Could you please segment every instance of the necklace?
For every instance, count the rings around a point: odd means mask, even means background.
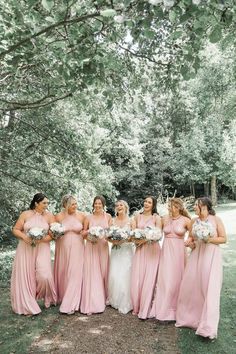
[[[173,220],[176,220],[180,218],[182,216],[180,215],[176,216],[178,217],[173,217],[172,215],[171,219]]]

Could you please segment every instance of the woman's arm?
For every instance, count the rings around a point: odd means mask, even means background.
[[[162,229],[162,220],[160,216],[158,215],[156,215],[155,218],[155,226],[161,229]]]
[[[109,227],[112,226],[112,222],[113,224],[112,220],[112,216],[111,215],[107,213],[108,219],[108,225]]]
[[[23,240],[25,243],[30,244],[31,244],[32,241],[30,237],[26,235],[23,231],[23,227],[26,219],[27,213],[25,212],[23,212],[19,217],[17,221],[12,230],[13,235],[17,238]]]
[[[224,225],[222,221],[219,217],[216,216],[217,232],[219,236],[209,237],[208,242],[208,243],[217,244],[215,245],[222,244],[223,244],[227,242],[227,238],[225,229]]]
[[[84,218],[83,227],[83,231],[82,229],[81,233],[82,236],[85,240],[88,234],[89,226],[89,220],[87,216],[85,216]]]
[[[136,216],[132,217],[131,222],[131,230],[135,230],[133,229],[137,228],[137,217],[139,216],[135,215]]]
[[[187,221],[186,227],[189,232],[188,238],[187,239],[184,243],[186,247],[190,247],[193,250],[196,246],[192,233],[192,226],[195,221],[195,219],[190,220],[190,218],[188,223]]]

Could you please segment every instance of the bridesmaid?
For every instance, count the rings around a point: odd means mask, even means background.
[[[224,226],[220,218],[215,216],[215,212],[212,207],[212,202],[208,197],[198,198],[195,204],[195,213],[199,216],[192,221],[192,224],[202,221],[208,221],[213,226],[214,232],[214,236],[209,238],[207,243],[201,240],[197,240],[192,228],[188,239],[185,244],[193,249],[188,261],[181,285],[177,307],[176,322],[176,327],[189,327],[196,330],[196,334],[212,339],[217,337],[217,332],[219,319],[220,297],[222,282],[222,266],[221,251],[219,244],[226,243],[226,235]]]
[[[59,239],[57,239],[56,244],[54,270],[54,276],[56,288],[58,296],[58,302],[61,303],[59,311],[62,313],[73,314],[75,311],[79,311],[81,299],[83,269],[84,257],[84,241],[81,232],[85,217],[84,213],[77,211],[77,203],[75,198],[70,195],[65,195],[62,200],[63,211],[56,215],[56,221],[62,224],[65,229],[65,234]]]
[[[106,302],[108,296],[107,292],[109,256],[108,242],[104,239],[100,239],[95,243],[93,243],[88,240],[86,242],[85,253],[85,257],[83,277],[82,297],[81,302],[81,312],[90,316],[93,313],[100,313],[104,311]],[[84,231],[85,238],[88,233],[89,228],[99,226],[105,229],[109,227],[112,223],[111,215],[105,212],[105,198],[102,196],[95,196],[93,203],[93,213],[85,218],[84,227]]]
[[[146,319],[150,313],[157,276],[160,254],[161,250],[158,242],[152,243],[147,243],[144,239],[136,242],[137,246],[133,261],[131,273],[131,297],[133,308],[133,314],[138,316],[141,319]],[[145,197],[143,212],[135,217],[132,227],[133,229],[138,228],[143,229],[148,226],[161,228],[161,219],[156,213],[156,206],[157,202],[155,198],[151,196]]]
[[[190,216],[185,208],[182,200],[178,198],[171,198],[169,205],[169,216],[163,217],[162,224],[165,238],[163,244],[160,260],[155,298],[153,303],[151,312],[149,317],[154,317],[159,320],[164,321],[176,321],[176,310],[178,297],[180,286],[184,271],[186,256],[185,252],[184,237],[187,231],[190,230],[191,223]]]
[[[131,269],[133,255],[134,253],[133,244],[125,241],[113,241],[113,246],[111,252],[110,261],[110,265],[108,283],[108,296],[110,305],[115,308],[121,313],[125,314],[132,310],[131,298],[130,293]],[[118,200],[115,205],[115,212],[116,216],[113,220],[113,225],[120,228],[127,233],[130,231],[129,206],[124,200]],[[119,248],[115,247],[117,244]]]
[[[45,195],[41,193],[36,193],[33,198],[30,205],[30,210],[24,211],[19,217],[13,229],[13,235],[19,239],[13,266],[11,281],[11,303],[13,311],[18,314],[31,315],[39,314],[41,310],[37,302],[38,299],[44,299],[45,307],[48,308],[52,304],[56,305],[57,297],[52,272],[50,250],[50,243],[51,239],[50,235],[46,235],[42,240],[36,242],[36,246],[32,247],[31,242],[31,238],[27,236],[27,232],[30,228],[37,227],[42,228],[48,231],[51,223],[55,221],[52,214],[46,210],[48,206],[48,200]]]

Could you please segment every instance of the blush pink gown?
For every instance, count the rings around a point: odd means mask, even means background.
[[[185,227],[186,219],[183,215],[176,219],[170,219],[164,227],[163,229],[165,237],[164,240],[160,260],[157,283],[154,302],[153,303],[151,312],[149,317],[154,317],[159,320],[163,321],[167,320],[168,321],[176,319],[176,313],[177,303],[180,286],[184,271],[186,256],[184,242],[184,236],[187,230]]]
[[[58,298],[58,302],[61,303],[59,311],[63,313],[71,313],[77,311],[79,311],[81,298],[84,256],[84,241],[80,233],[83,227],[80,221],[73,215],[67,215],[62,222],[65,229],[65,233],[64,236],[56,241],[56,245],[54,269],[54,277]]]
[[[13,311],[18,314],[31,315],[39,314],[41,310],[36,300],[39,299],[44,299],[45,307],[49,307],[52,304],[56,304],[57,299],[55,287],[53,279],[50,250],[50,243],[41,243],[33,247],[22,240],[19,240],[13,265],[11,281],[11,302]],[[49,229],[49,225],[44,216],[35,212],[24,224],[24,232],[33,227],[39,227],[47,230]]]
[[[196,247],[191,253],[187,263],[180,289],[177,307],[176,320],[176,327],[188,327],[196,329],[196,334],[213,339],[217,337],[217,332],[219,319],[220,297],[222,282],[222,267],[221,250],[219,245],[209,244],[196,240]],[[209,214],[208,219],[215,229],[215,233],[217,236],[217,227],[215,217]]]
[[[131,299],[133,307],[133,314],[137,314],[140,319],[147,319],[150,312],[157,278],[157,274],[161,250],[158,242],[153,243],[147,243],[141,246],[137,247],[133,259],[131,274]],[[155,217],[153,216],[146,220],[141,213],[137,221],[137,228],[143,229],[148,226],[155,227]]]
[[[83,278],[82,294],[81,305],[81,312],[85,314],[100,313],[104,311],[106,302],[108,295],[108,279],[109,257],[109,253],[108,242],[102,238],[95,243],[86,240],[85,252],[85,256]],[[96,217],[93,215],[89,215],[89,228],[96,226],[99,226],[103,228],[108,228],[108,217],[105,213],[100,217]]]

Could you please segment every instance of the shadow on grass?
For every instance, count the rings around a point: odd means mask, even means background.
[[[1,316],[0,327],[0,353],[4,354],[11,353],[28,353],[28,349],[33,341],[39,338],[41,334],[52,330],[56,330],[60,324],[60,316],[58,313],[58,307],[53,307],[49,309],[43,309],[43,306],[41,306],[43,312],[39,315],[30,317],[21,315],[16,315],[11,311],[10,300],[10,294],[8,288],[0,288],[0,312]]]

